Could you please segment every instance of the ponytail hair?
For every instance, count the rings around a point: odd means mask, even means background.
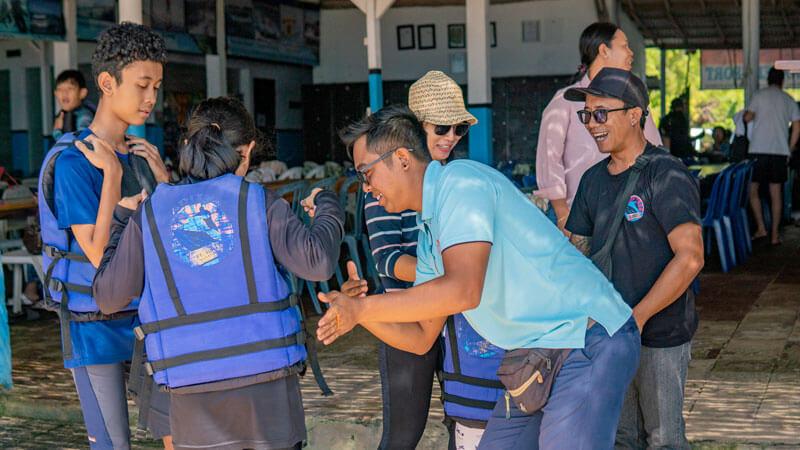
[[[585,74],[598,55],[600,45],[603,44],[610,47],[614,36],[619,27],[613,23],[607,22],[595,22],[584,29],[580,37],[579,44],[579,48],[581,63],[582,74]]]
[[[238,99],[231,97],[219,97],[203,100],[195,109],[190,119],[184,148],[180,151],[178,169],[181,176],[188,176],[200,180],[205,180],[234,172],[240,166],[241,156],[236,149],[256,141],[256,145],[251,152],[251,162],[264,152],[265,144],[262,134],[256,129],[252,118],[242,103]]]

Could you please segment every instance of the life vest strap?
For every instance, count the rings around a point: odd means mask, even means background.
[[[176,327],[209,322],[254,314],[283,311],[296,306],[297,301],[295,296],[290,296],[285,299],[275,302],[251,303],[244,305],[191,314],[183,316],[178,316],[157,321],[145,323],[136,328],[141,330],[142,334],[137,333],[137,338],[143,339],[145,335]]]
[[[145,202],[145,212],[156,252],[164,275],[169,294],[176,312],[180,316],[185,316],[186,314],[180,298],[164,247],[163,242],[159,233],[152,207],[151,196]]]
[[[459,373],[451,373],[444,371],[442,377],[444,381],[449,381],[458,382],[470,385],[487,388],[496,389],[505,389],[504,385],[498,380],[491,380],[469,376]]]
[[[151,375],[157,371],[162,371],[170,368],[192,363],[225,358],[263,351],[273,349],[290,347],[296,345],[304,345],[306,340],[305,334],[302,330],[298,333],[283,337],[216,349],[189,353],[181,355],[148,362],[145,366],[147,373]]]
[[[73,252],[67,251],[62,250],[57,247],[45,244],[44,244],[42,249],[45,256],[50,258],[54,258],[65,259],[78,262],[90,263],[90,261],[86,255],[81,254]]]
[[[471,399],[446,393],[443,393],[442,398],[443,402],[448,402],[458,404],[463,406],[482,409],[489,410],[493,410],[497,402],[486,401]]]

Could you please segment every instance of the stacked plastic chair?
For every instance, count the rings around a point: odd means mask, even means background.
[[[728,208],[727,206],[731,195],[731,187],[732,175],[736,169],[735,166],[730,166],[721,172],[717,177],[714,182],[706,213],[702,220],[703,233],[706,246],[706,253],[710,255],[712,243],[711,234],[713,232],[718,249],[723,272],[727,272],[736,265],[736,253],[734,248],[733,229],[731,219],[726,213]]]
[[[734,246],[736,255],[738,262],[741,262],[752,253],[752,247],[747,208],[749,197],[749,188],[752,175],[753,165],[753,161],[745,160],[736,164],[733,169],[731,188],[731,194],[726,205],[725,214],[730,217],[733,226]]]

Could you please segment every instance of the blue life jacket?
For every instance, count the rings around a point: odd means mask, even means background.
[[[145,367],[157,384],[176,388],[265,373],[302,363],[306,359],[305,338],[296,301],[274,261],[268,234],[264,190],[260,185],[247,183],[242,177],[229,174],[198,183],[172,186],[163,184],[144,202],[142,223],[145,269],[145,284],[139,307],[140,326],[135,329],[138,341],[144,340],[147,360]]]
[[[54,195],[55,168],[57,159],[66,150],[79,151],[73,147],[80,132],[64,134],[48,152],[43,161],[38,182],[38,203],[41,233],[43,244],[43,265],[46,269],[43,290],[45,307],[59,313],[62,332],[62,346],[65,359],[71,359],[71,345],[68,325],[70,321],[112,320],[135,314],[138,301],[134,300],[125,311],[109,315],[100,312],[92,296],[91,286],[96,270],[85,255],[70,250],[74,237],[69,229],[60,229],[56,215]],[[120,161],[123,170],[122,185],[122,197],[138,194],[144,188],[150,193],[155,185],[155,180],[147,162],[143,158],[130,154],[128,163]]]
[[[496,403],[505,389],[496,374],[505,351],[487,341],[474,330],[461,313],[448,317],[444,332],[445,354],[443,366],[443,390],[442,399],[446,416],[468,426],[484,428],[490,417]]]

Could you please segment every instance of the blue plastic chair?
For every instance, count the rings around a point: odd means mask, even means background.
[[[714,233],[718,249],[723,272],[727,272],[736,265],[736,257],[734,247],[732,226],[730,217],[725,214],[726,204],[731,194],[731,176],[735,167],[728,167],[717,176],[712,187],[712,191],[707,210],[702,222],[707,255],[711,253],[711,233]]]
[[[283,197],[290,193],[293,195],[290,203],[292,211],[300,218],[302,209],[300,206],[301,201],[307,185],[309,181],[303,180],[290,183],[279,188],[277,192],[278,196]]]
[[[749,195],[749,184],[752,171],[752,162],[746,160],[738,163],[733,170],[733,180],[731,184],[731,195],[727,202],[724,214],[730,217],[733,227],[734,240],[736,255],[739,262],[743,261],[748,256],[752,253],[752,247],[746,209]]]

